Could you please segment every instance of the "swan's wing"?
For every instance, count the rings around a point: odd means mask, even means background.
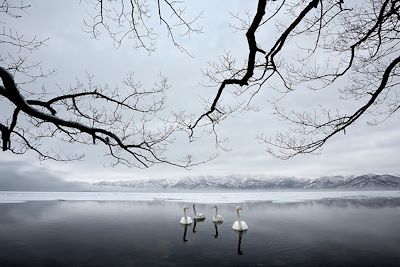
[[[232,227],[234,230],[239,230],[239,225],[238,221],[235,221]]]
[[[245,221],[241,221],[241,226],[238,221],[235,221],[232,227],[235,230],[240,231],[244,231],[248,229],[247,223]]]
[[[180,221],[181,224],[186,224],[185,217],[182,217]]]
[[[192,221],[191,217],[187,217],[187,219],[184,218],[186,217],[182,217],[180,221],[181,224],[191,224],[192,222]]]

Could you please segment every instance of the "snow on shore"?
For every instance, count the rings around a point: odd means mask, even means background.
[[[179,202],[202,203],[237,203],[252,202],[269,201],[277,203],[282,203],[301,202],[313,200],[344,198],[350,199],[357,198],[369,198],[384,197],[391,198],[400,197],[400,191],[282,191],[262,192],[258,191],[226,192],[159,192],[155,193],[145,192],[28,192],[6,191],[0,191],[0,203],[21,203],[29,201],[168,201]]]

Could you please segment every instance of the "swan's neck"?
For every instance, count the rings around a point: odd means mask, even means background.
[[[215,211],[215,217],[217,217],[218,212],[218,208],[216,206]]]
[[[186,209],[184,209],[184,217],[187,222],[187,216]]]
[[[237,213],[239,225],[241,225],[241,220],[239,210],[237,210]]]
[[[195,206],[193,206],[194,213],[195,217],[197,214]]]

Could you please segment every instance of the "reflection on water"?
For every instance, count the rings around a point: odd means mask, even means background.
[[[241,247],[242,237],[245,232],[241,231],[236,231],[238,235],[238,241],[237,254],[239,255],[243,255],[243,253],[241,249]]]
[[[215,234],[214,235],[213,234],[214,238],[218,238],[218,234],[219,236],[218,231],[218,224],[219,224],[221,223],[213,222],[215,230]]]
[[[197,220],[194,220],[194,225],[192,230],[194,234],[195,233],[197,232],[196,228],[197,224]]]
[[[184,226],[183,224],[184,231],[183,236],[183,240],[182,238],[183,242],[184,243],[185,243],[189,241],[186,237],[187,235],[187,229],[189,226],[190,225],[186,224]]]
[[[194,222],[192,232],[195,233],[197,232],[196,227],[198,223],[200,224],[205,221],[205,218],[201,218],[203,219],[194,219]]]
[[[209,211],[204,222],[194,221],[193,225],[181,225],[179,222],[184,204],[158,201],[146,202],[51,201],[47,202],[31,202],[16,204],[0,204],[0,266],[138,266],[270,266],[400,266],[400,199],[391,199],[327,200],[293,204],[255,203],[244,203],[240,205],[246,209],[246,220],[250,228],[246,233],[232,231],[232,222],[236,220],[235,205],[225,204],[218,206],[226,221],[220,225],[211,223],[213,212],[210,205],[197,205],[200,210]]]

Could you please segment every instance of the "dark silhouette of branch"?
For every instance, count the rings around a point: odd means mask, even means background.
[[[187,50],[178,42],[175,31],[179,32],[179,37],[185,36],[189,36],[194,33],[200,33],[203,29],[196,23],[201,16],[201,13],[197,16],[191,19],[184,18],[184,8],[181,1],[157,0],[155,6],[149,1],[120,0],[116,1],[94,0],[84,0],[91,7],[89,13],[91,14],[90,20],[84,20],[86,31],[94,38],[98,38],[103,30],[114,42],[116,47],[120,47],[123,41],[128,38],[135,40],[135,47],[144,49],[148,52],[154,51],[156,40],[159,35],[151,24],[151,18],[154,14],[158,15],[160,24],[164,26],[173,44],[181,51],[189,54]]]
[[[206,117],[213,121],[210,114],[217,110],[216,107],[221,96],[223,91],[227,85],[235,84],[241,86],[248,85],[248,80],[252,77],[254,73],[254,69],[256,54],[258,52],[265,54],[265,51],[257,47],[257,45],[255,37],[255,33],[260,24],[265,13],[266,0],[260,0],[258,3],[257,12],[246,34],[249,50],[248,61],[245,75],[241,79],[229,78],[231,79],[226,79],[221,83],[219,87],[216,95],[209,110],[205,113],[200,116],[194,123],[195,124],[188,126],[191,131],[190,136],[193,136],[193,130],[198,124],[202,119]]]
[[[169,87],[164,77],[156,88],[144,89],[129,75],[124,84],[130,92],[122,96],[119,90],[95,84],[92,76],[88,76],[88,84],[78,81],[76,85],[57,96],[50,96],[45,92],[33,94],[34,90],[26,90],[36,79],[48,77],[53,71],[43,71],[40,62],[32,62],[28,55],[41,47],[47,39],[42,40],[35,36],[27,37],[6,27],[0,33],[0,44],[11,49],[0,54],[0,74],[3,84],[0,88],[0,96],[12,106],[6,119],[0,122],[0,128],[3,150],[19,154],[29,150],[37,152],[41,158],[62,159],[59,155],[43,152],[41,142],[50,138],[72,143],[104,145],[116,164],[143,167],[162,162],[184,167],[194,164],[190,155],[183,164],[167,161],[163,153],[177,131],[187,131],[191,141],[195,140],[194,132],[197,128],[206,127],[214,135],[217,144],[221,142],[216,128],[219,123],[237,111],[260,109],[252,103],[256,96],[267,88],[275,89],[281,96],[270,101],[277,117],[286,121],[290,127],[288,131],[278,133],[275,138],[260,135],[259,140],[266,144],[268,152],[275,156],[286,159],[301,154],[318,152],[328,140],[347,129],[362,117],[369,115],[374,118],[369,124],[376,124],[387,119],[400,109],[399,79],[400,25],[400,0],[367,0],[361,5],[354,1],[332,0],[316,0],[276,1],[258,0],[254,16],[247,13],[247,19],[236,13],[231,15],[239,22],[239,26],[231,26],[237,31],[245,31],[248,52],[241,62],[229,50],[210,65],[204,74],[216,91],[202,113],[189,121],[182,111],[173,118],[160,118],[158,114],[164,108],[165,100],[164,92]],[[187,19],[182,1],[86,0],[90,19],[85,19],[86,31],[95,39],[104,31],[118,48],[126,38],[134,40],[136,46],[150,53],[154,50],[159,33],[152,23],[152,16],[167,33],[172,42],[180,51],[190,54],[180,43],[179,37],[188,36],[203,30],[196,24],[201,15]],[[281,103],[286,96],[299,89],[307,89],[320,92],[324,90],[338,90],[338,99],[362,102],[354,112],[343,113],[340,109],[308,102],[310,107],[319,106],[317,110],[307,111],[284,110]],[[17,19],[29,5],[4,0],[0,5],[0,13]],[[257,37],[262,30],[276,34],[271,42],[260,41]],[[223,104],[226,94],[231,88],[237,101],[233,104]],[[155,121],[161,125],[156,131],[150,125]]]
[[[98,141],[108,147],[109,155],[115,160],[113,164],[122,164],[139,167],[148,167],[157,163],[165,163],[181,167],[187,167],[195,164],[190,157],[187,161],[181,163],[169,161],[162,156],[167,144],[172,143],[171,136],[174,132],[181,130],[179,124],[175,123],[166,124],[164,128],[154,132],[148,129],[146,124],[152,120],[157,112],[162,109],[164,100],[162,94],[158,99],[153,97],[163,93],[168,86],[165,79],[160,87],[149,90],[140,90],[139,85],[131,88],[131,94],[125,97],[120,96],[115,90],[111,96],[106,94],[103,88],[99,86],[85,90],[82,84],[78,84],[77,88],[70,90],[70,93],[55,97],[47,101],[39,100],[25,100],[11,74],[5,69],[0,66],[0,77],[3,83],[0,89],[0,95],[10,101],[16,108],[13,113],[11,122],[8,126],[2,123],[0,125],[3,152],[9,150],[16,153],[29,149],[37,152],[42,159],[70,160],[74,158],[65,159],[57,155],[53,155],[42,150],[37,141],[44,138],[61,138],[68,137],[69,142],[88,144]],[[30,135],[23,126],[17,127],[22,114],[34,120],[35,129],[44,129],[30,140]],[[143,121],[138,120],[136,125],[129,121],[125,122],[123,118],[122,109],[142,114]],[[114,111],[110,113],[96,107],[95,101],[109,102]],[[155,102],[151,105],[140,106],[140,100],[149,95]],[[14,137],[23,141],[18,143],[22,148],[13,147]],[[74,120],[67,119],[66,112],[70,114]],[[82,90],[74,94],[74,90]],[[129,78],[130,83],[132,86],[132,78]],[[89,85],[94,86],[90,80]],[[81,155],[74,157],[80,159]],[[61,107],[65,107],[61,113]]]
[[[185,120],[183,114],[175,118],[162,113],[165,103],[165,91],[170,87],[165,76],[152,88],[146,89],[129,74],[123,84],[126,90],[113,89],[106,85],[95,84],[94,76],[88,75],[86,84],[79,80],[75,85],[56,96],[43,87],[41,91],[36,88],[38,79],[46,78],[55,71],[44,71],[40,62],[30,60],[30,56],[44,45],[47,39],[39,39],[36,35],[30,36],[15,31],[0,19],[0,23],[5,24],[0,32],[0,45],[2,49],[0,56],[0,77],[3,84],[0,88],[0,97],[9,107],[1,119],[0,128],[2,150],[18,154],[23,154],[30,150],[38,154],[40,159],[50,159],[60,161],[80,160],[84,154],[71,154],[53,150],[50,145],[45,145],[47,141],[59,140],[63,142],[90,145],[103,144],[107,149],[107,156],[111,157],[111,165],[121,164],[143,168],[158,163],[164,163],[185,168],[202,163],[189,154],[180,160],[168,160],[164,155],[168,145],[174,142],[174,134],[182,130],[182,124],[177,120]],[[135,40],[138,47],[151,51],[154,49],[154,42],[157,37],[150,20],[152,12],[159,17],[160,23],[166,27],[169,36],[175,45],[182,51],[187,51],[179,44],[175,34],[189,36],[202,30],[197,24],[200,15],[187,21],[181,2],[165,0],[155,2],[127,0],[112,1],[104,0],[84,0],[90,8],[89,15],[93,15],[90,22],[85,21],[88,32],[96,39],[101,31],[105,31],[118,47],[127,38]],[[13,19],[19,19],[30,6],[21,1],[17,3],[5,0],[0,3],[0,13]]]
[[[287,2],[283,1],[271,12],[265,0],[259,0],[256,12],[250,25],[241,18],[239,14],[232,15],[241,24],[233,28],[240,31],[248,24],[246,35],[249,53],[242,68],[235,67],[236,60],[229,52],[222,59],[220,64],[211,64],[211,70],[205,73],[207,78],[217,87],[217,91],[205,112],[198,117],[188,126],[191,138],[196,127],[211,125],[213,129],[224,118],[229,115],[220,108],[223,94],[229,87],[235,88],[234,96],[240,98],[238,110],[258,109],[251,105],[253,98],[266,87],[273,88],[283,96],[271,102],[277,116],[295,127],[291,127],[287,132],[277,134],[275,138],[260,135],[259,139],[267,145],[267,151],[276,157],[287,159],[297,155],[319,151],[329,139],[346,129],[369,111],[377,116],[384,116],[384,120],[400,109],[400,98],[396,90],[399,86],[398,58],[400,50],[400,31],[398,30],[400,14],[400,1],[382,0],[371,0],[363,6],[341,0],[318,0]],[[360,100],[368,97],[370,99],[351,115],[334,113],[327,107],[321,107],[321,111],[309,112],[286,112],[278,106],[282,98],[299,88],[340,90],[339,98]],[[270,48],[266,49],[256,41],[256,33],[267,29],[273,22],[277,27],[278,33]],[[286,25],[278,19],[272,20],[284,11],[292,18]],[[298,49],[297,55],[290,57],[285,54],[285,48],[293,49],[293,43]],[[326,121],[319,121],[320,115],[326,115]],[[348,80],[346,87],[342,86],[344,78]],[[388,110],[382,110],[385,103]],[[379,122],[375,119],[371,124]],[[310,39],[314,39],[310,46]]]
[[[324,131],[325,135],[321,138],[314,141],[305,142],[305,140],[297,141],[288,135],[286,136],[279,134],[276,139],[260,137],[260,140],[272,147],[273,147],[279,150],[276,152],[270,148],[269,152],[273,155],[284,159],[288,159],[300,154],[312,153],[318,150],[330,139],[335,135],[342,131],[345,133],[347,127],[351,125],[365,113],[376,102],[378,97],[386,87],[390,78],[392,72],[399,66],[400,60],[400,56],[392,61],[387,67],[381,79],[381,82],[376,90],[372,93],[369,100],[352,114],[351,115],[341,116],[323,123],[316,122],[307,118],[302,117],[297,114],[297,119],[292,119],[290,116],[280,113],[281,117],[290,122],[299,126],[298,130],[300,133],[307,134],[322,130]],[[311,130],[306,130],[306,128],[311,128]]]

